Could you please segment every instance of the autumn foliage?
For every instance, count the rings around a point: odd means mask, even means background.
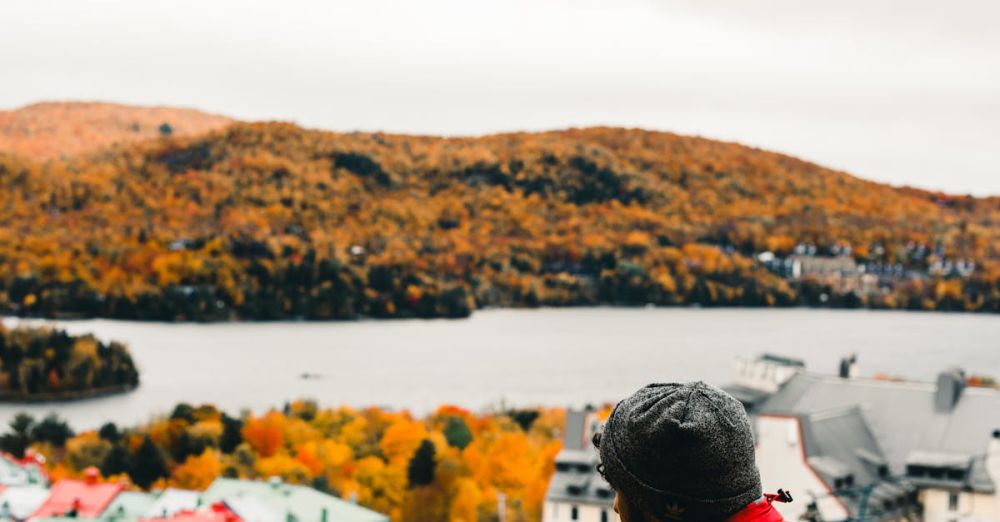
[[[84,397],[92,393],[129,390],[138,385],[139,376],[128,349],[119,342],[104,343],[90,335],[72,336],[61,330],[37,327],[20,327],[8,330],[0,322],[0,400],[27,400]]]
[[[180,404],[170,416],[136,428],[121,430],[112,424],[70,437],[61,448],[50,442],[35,442],[35,449],[46,455],[49,471],[55,478],[80,476],[90,465],[101,469],[105,478],[147,488],[174,487],[204,489],[218,476],[260,479],[279,477],[288,482],[309,485],[390,515],[394,521],[446,520],[472,522],[497,519],[498,493],[506,495],[506,521],[540,520],[541,507],[559,449],[565,416],[562,409],[534,410],[527,425],[516,421],[517,412],[475,413],[445,405],[423,418],[375,408],[360,410],[350,408],[320,409],[310,401],[297,401],[280,411],[231,418],[210,406],[192,407]],[[449,433],[460,422],[469,436],[459,445]]]
[[[753,255],[764,250],[785,256],[798,243],[816,245],[820,254],[848,245],[856,261],[897,266],[909,273],[884,284],[877,293],[821,301],[828,305],[985,311],[1000,311],[1000,198],[962,197],[875,184],[786,156],[722,142],[640,130],[600,128],[466,138],[448,138],[312,131],[281,123],[238,124],[200,137],[158,139],[89,157],[40,165],[12,157],[0,157],[0,309],[10,313],[46,316],[70,315],[166,320],[391,317],[461,317],[485,306],[668,305],[781,306],[822,303],[812,297],[831,293],[820,282],[787,280],[765,269]],[[975,274],[960,278],[925,274],[932,258],[910,256],[914,244],[952,259],[976,261]]]

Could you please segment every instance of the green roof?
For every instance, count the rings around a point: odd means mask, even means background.
[[[259,501],[268,510],[268,514],[260,513],[258,517],[248,513],[240,517],[247,519],[267,519],[278,518],[281,522],[293,520],[297,522],[389,522],[389,517],[306,486],[287,484],[275,479],[268,482],[218,478],[203,495],[205,503],[209,505],[229,499],[234,499],[233,506],[238,508],[245,504],[246,509],[259,509],[255,503],[241,503],[240,499],[252,497]]]
[[[118,494],[99,517],[100,520],[111,522],[132,522],[140,518],[144,517],[157,498],[154,494],[141,492],[129,491],[125,491]]]

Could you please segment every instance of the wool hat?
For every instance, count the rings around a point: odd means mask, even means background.
[[[650,384],[616,405],[597,441],[604,476],[632,505],[661,520],[704,521],[722,521],[762,496],[759,472],[756,465],[754,439],[749,418],[742,404],[722,390],[702,382],[686,383]]]

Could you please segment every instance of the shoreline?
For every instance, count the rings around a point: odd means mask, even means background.
[[[26,394],[4,391],[0,393],[0,405],[16,405],[58,403],[67,403],[99,398],[115,395],[130,393],[139,387],[137,386],[123,385],[110,386],[88,390],[76,390],[68,392],[61,392],[55,393],[49,392],[34,394]]]

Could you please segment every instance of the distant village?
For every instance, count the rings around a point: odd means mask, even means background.
[[[757,442],[757,459],[765,492],[790,491],[795,501],[777,507],[786,520],[821,521],[884,521],[973,522],[1000,521],[1000,391],[994,386],[972,386],[979,381],[956,368],[942,370],[934,383],[860,377],[855,356],[844,357],[834,374],[810,372],[801,360],[765,354],[755,359],[737,361],[733,382],[723,388],[742,402],[753,420]],[[590,443],[591,435],[602,426],[594,411],[572,411],[568,413],[563,445],[543,508],[543,522],[607,522],[620,520],[613,510],[614,492],[595,470],[599,458]]]
[[[941,244],[931,249],[922,244],[914,243],[907,244],[902,254],[904,259],[893,262],[856,262],[852,247],[845,244],[832,246],[828,252],[821,252],[815,244],[801,243],[796,245],[790,255],[783,257],[769,251],[756,254],[757,260],[770,271],[789,280],[798,280],[809,277],[831,285],[831,289],[838,294],[853,293],[859,295],[890,291],[896,284],[908,280],[923,280],[930,277],[967,278],[975,274],[976,266],[974,261],[963,259],[952,259],[947,257]],[[876,258],[884,255],[884,248],[874,244],[871,249]]]

